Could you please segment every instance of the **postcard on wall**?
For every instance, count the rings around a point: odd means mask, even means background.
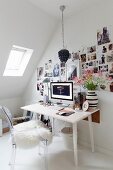
[[[43,74],[44,68],[43,67],[39,67],[38,69],[37,67],[37,80],[40,80]]]
[[[66,65],[66,63],[65,62],[61,62],[60,65],[60,67],[65,67]]]
[[[58,63],[54,65],[53,72],[53,77],[58,77],[59,76],[60,68],[59,64]]]
[[[112,75],[113,75],[113,62],[109,64],[109,74]]]
[[[67,76],[68,80],[73,80],[75,76],[76,78],[77,76],[77,66],[73,64],[73,65],[70,66],[70,68],[68,68],[67,72]]]
[[[113,50],[113,43],[109,43],[111,44],[108,44],[108,49],[109,51]]]
[[[96,45],[92,46],[87,48],[87,53],[91,53],[96,52]]]
[[[61,67],[60,70],[60,80],[62,81],[66,81],[66,68],[65,67]]]
[[[99,65],[107,64],[106,61],[106,55],[108,50],[107,45],[102,45],[98,47],[97,50],[97,54],[99,62]]]
[[[97,58],[96,53],[90,53],[92,54],[88,54],[87,59],[87,61],[90,61],[98,59]]]
[[[86,62],[86,54],[81,54],[80,56],[81,62]]]
[[[75,60],[74,63],[72,60],[68,60],[67,63],[67,80],[73,80],[74,77],[79,77],[80,75],[80,64],[79,60]],[[85,63],[81,63],[84,64],[85,66]]]
[[[52,68],[52,60],[51,59],[47,62],[49,63],[45,63],[45,72],[44,77],[52,77],[53,73],[51,72],[53,71]]]
[[[107,53],[106,57],[106,61],[110,63],[111,62],[113,62],[113,51],[108,53]]]
[[[79,59],[79,52],[74,53],[74,51],[71,56],[73,62],[74,61]]]
[[[97,44],[100,45],[107,43],[109,43],[111,40],[110,34],[110,30],[108,30],[108,27],[103,27],[102,29],[97,31]]]

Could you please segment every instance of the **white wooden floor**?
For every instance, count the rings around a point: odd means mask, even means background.
[[[79,147],[79,152],[78,150],[79,156],[79,167],[75,169],[73,157],[73,153],[71,150],[67,150],[64,145],[62,141],[61,137],[55,137],[53,142],[49,147],[49,152],[48,159],[49,169],[47,170],[113,170],[113,158],[107,155],[102,154],[97,152],[93,153],[89,150],[88,149],[83,147]],[[43,157],[40,157],[38,154],[38,148],[33,148],[35,149],[26,150],[22,150],[18,149],[17,152],[16,163],[15,170],[44,170],[43,163]],[[10,149],[9,134],[6,134],[2,136],[4,137],[0,137],[0,170],[10,170],[10,166],[8,165],[10,154]]]

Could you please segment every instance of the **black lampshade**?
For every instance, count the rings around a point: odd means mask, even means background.
[[[59,51],[58,54],[59,58],[61,62],[65,62],[66,63],[69,58],[69,51],[67,49],[63,49]]]

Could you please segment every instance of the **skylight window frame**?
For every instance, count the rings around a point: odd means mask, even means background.
[[[23,76],[25,70],[32,55],[33,51],[33,49],[30,49],[14,45],[13,45],[9,55],[9,58],[8,58],[6,66],[4,71],[3,76]],[[17,65],[17,69],[15,65],[17,63],[13,63],[12,65],[10,64],[12,60],[13,58],[14,60],[14,56],[11,56],[14,50],[18,52],[22,52],[21,51],[23,52],[22,58],[20,55],[21,59],[19,59],[23,61],[20,62],[20,65]],[[18,64],[18,61],[17,62]]]

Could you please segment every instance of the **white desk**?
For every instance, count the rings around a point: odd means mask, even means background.
[[[69,116],[61,116],[56,113],[60,112],[55,108],[53,107],[55,106],[44,106],[40,104],[32,104],[27,106],[21,107],[21,109],[30,111],[40,114],[47,116],[49,116],[53,118],[54,121],[54,118],[57,119],[71,123],[72,123],[73,127],[73,137],[74,153],[74,159],[76,167],[78,165],[78,161],[77,146],[77,122],[79,122],[79,121],[84,119],[84,118],[88,117],[89,124],[90,136],[92,152],[94,152],[94,143],[93,132],[92,121],[91,114],[92,114],[97,111],[100,109],[98,109],[91,111],[83,112],[85,111],[75,111],[75,113]]]

